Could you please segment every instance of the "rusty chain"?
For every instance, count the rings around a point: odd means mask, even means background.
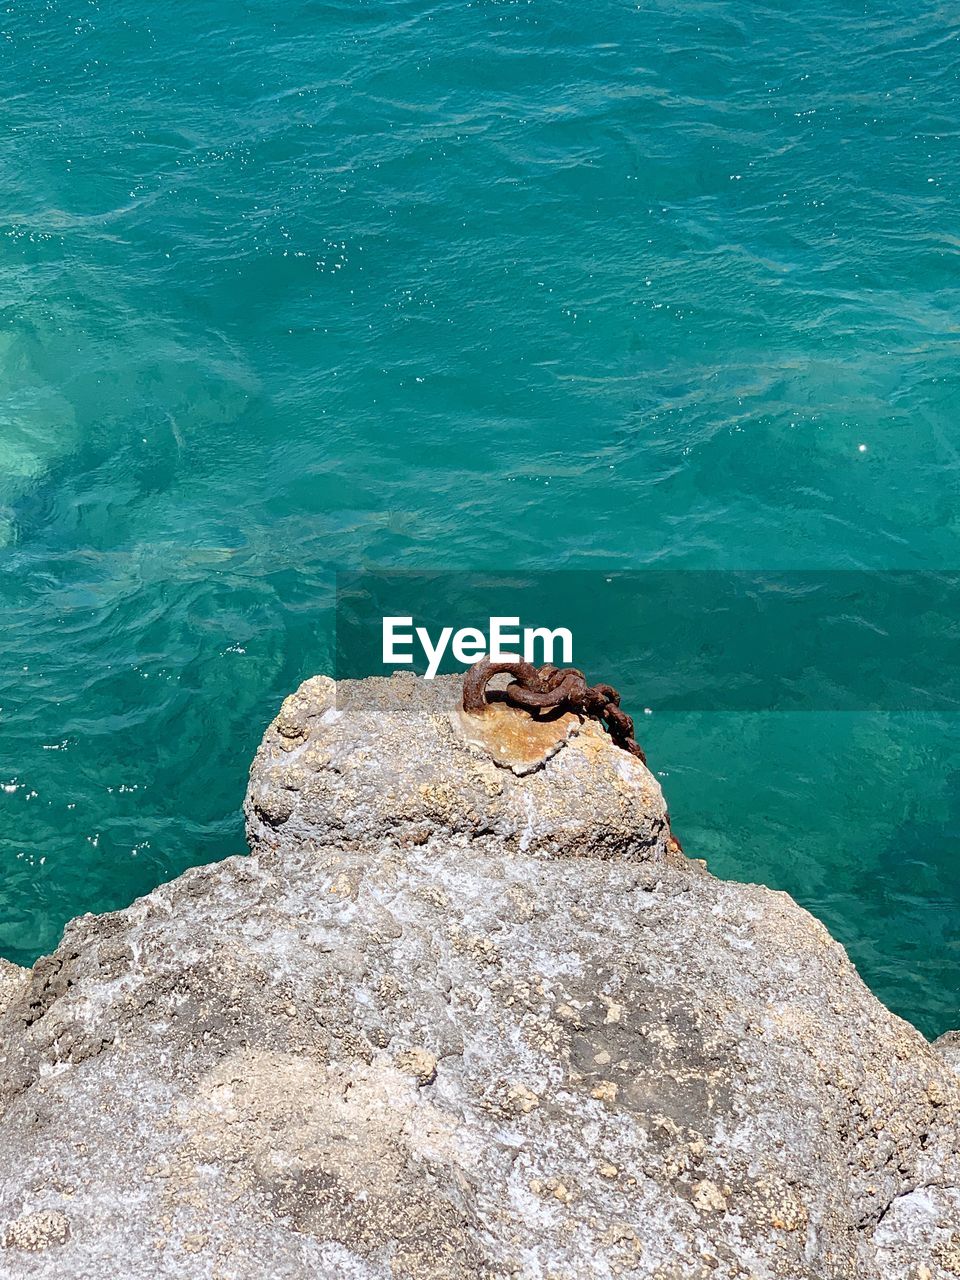
[[[478,715],[488,705],[487,686],[492,677],[501,673],[513,675],[514,679],[505,689],[494,691],[510,705],[534,712],[545,710],[571,712],[603,721],[615,744],[646,763],[645,753],[634,739],[634,720],[619,707],[620,695],[616,689],[606,684],[588,685],[583,672],[575,668],[558,668],[549,664],[538,668],[531,663],[520,660],[493,661],[487,656],[473,665],[463,679],[463,707],[465,712]]]

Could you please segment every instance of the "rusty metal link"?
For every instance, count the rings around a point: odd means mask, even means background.
[[[463,706],[465,713],[480,714],[488,704],[487,685],[496,674],[510,674],[515,678],[505,689],[493,691],[500,700],[532,712],[548,711],[571,712],[603,721],[615,744],[646,763],[645,754],[634,738],[634,721],[619,707],[620,695],[616,689],[606,684],[588,685],[583,672],[575,668],[558,668],[549,664],[539,668],[523,660],[495,661],[485,657],[473,665],[463,679]]]

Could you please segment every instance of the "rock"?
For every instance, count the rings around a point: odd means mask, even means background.
[[[5,1249],[18,1249],[31,1252],[40,1252],[49,1248],[65,1243],[69,1236],[69,1221],[63,1213],[55,1210],[47,1210],[25,1215],[8,1224],[3,1232],[2,1244]]]
[[[492,761],[457,723],[451,685],[400,679],[341,689],[313,680],[287,701],[256,756],[246,808],[253,855],[190,871],[119,913],[73,921],[57,951],[26,973],[1,974],[0,1063],[0,1237],[3,1280],[78,1280],[97,1275],[144,1280],[507,1280],[642,1280],[952,1280],[960,1225],[960,1082],[939,1051],[875,1000],[825,929],[782,893],[718,881],[678,854],[655,779],[593,726],[571,727],[522,773]]]
[[[387,838],[406,846],[422,843],[441,831],[448,846],[555,857],[613,857],[657,861],[682,861],[672,840],[663,795],[653,776],[625,751],[611,751],[608,736],[599,724],[569,716],[539,724],[515,708],[492,706],[487,717],[465,717],[459,709],[461,681],[453,676],[425,682],[407,674],[337,685],[325,676],[310,680],[284,702],[279,716],[267,731],[253,764],[246,806],[248,838],[255,849],[310,848],[320,839],[349,848]]]
[[[423,1086],[431,1083],[436,1079],[437,1061],[433,1054],[421,1047],[414,1047],[402,1051],[396,1059],[396,1064],[399,1069],[411,1075]]]
[[[0,957],[0,1014],[4,1010],[21,988],[29,979],[29,971],[18,966]]]
[[[960,1074],[960,1031],[951,1031],[938,1038],[934,1043],[934,1048],[940,1052],[954,1071]]]

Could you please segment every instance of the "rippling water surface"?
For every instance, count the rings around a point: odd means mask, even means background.
[[[957,9],[928,1],[812,4],[495,2],[180,0],[174,8],[133,0],[23,0],[0,15],[0,784],[0,952],[24,963],[54,945],[67,917],[118,906],[185,867],[242,849],[239,806],[250,756],[281,696],[330,662],[334,566],[474,568],[953,567],[960,565],[960,93]],[[881,998],[932,1034],[960,1021],[960,724],[949,715],[646,716],[642,733],[686,845],[720,873],[789,889],[835,930]],[[624,695],[643,706],[642,681]]]

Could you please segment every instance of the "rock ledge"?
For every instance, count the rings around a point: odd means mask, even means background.
[[[345,690],[318,678],[285,702],[254,760],[246,808],[252,856],[195,869],[116,914],[72,921],[58,950],[27,972],[0,964],[0,1277],[75,1280],[95,1276],[221,1280],[579,1280],[583,1277],[677,1280],[951,1280],[960,1274],[960,1080],[943,1053],[877,1003],[826,930],[782,893],[718,881],[679,854],[656,779],[592,725],[568,725],[523,773],[496,759],[456,719],[454,682],[372,681]]]

